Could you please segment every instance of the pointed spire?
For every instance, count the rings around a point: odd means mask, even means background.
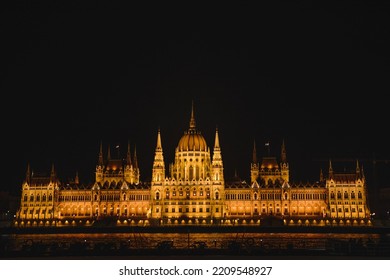
[[[156,145],[152,172],[153,182],[161,182],[165,177],[165,168],[162,145],[160,128],[158,128],[157,141]],[[171,171],[172,173],[172,168]]]
[[[162,145],[160,132],[160,128],[159,127],[158,132],[157,141],[156,150],[159,149],[157,150],[162,150]]]
[[[333,176],[333,172],[332,163],[330,159],[329,162],[329,177],[332,178]]]
[[[189,131],[194,132],[195,132],[196,128],[196,124],[194,114],[194,104],[192,100],[192,106],[191,115],[190,124]]]
[[[136,150],[136,145],[134,148],[134,153],[133,160],[134,168],[137,169],[138,168],[138,164]]]
[[[127,165],[131,166],[132,163],[131,160],[130,144],[130,141],[128,141],[127,155],[126,159]]]
[[[99,157],[98,160],[98,165],[103,165],[103,155],[102,140],[100,143]]]
[[[216,127],[215,141],[213,154],[212,163],[213,168],[215,168],[215,171],[219,173],[218,177],[221,178],[217,180],[223,180],[222,170],[223,166],[221,151],[219,140],[218,131],[218,130]]]
[[[361,178],[361,174],[358,160],[356,160],[356,174],[357,178]]]
[[[79,178],[78,173],[77,171],[76,173],[74,181],[76,185],[77,184],[78,186],[79,182]]]
[[[52,180],[54,180],[56,176],[54,165],[54,163],[52,163],[51,171],[51,175],[50,176]]]
[[[214,150],[217,149],[221,148],[220,147],[219,140],[218,132],[218,128],[216,128],[215,139]]]
[[[281,153],[281,160],[284,164],[285,163],[287,162],[287,158],[285,145],[284,138],[282,142]]]
[[[256,144],[255,141],[254,139],[253,154],[253,159],[252,159],[254,164],[257,164],[258,161],[257,160]]]
[[[30,183],[31,173],[30,169],[30,165],[29,162],[27,166],[26,177],[26,182],[29,183]]]
[[[319,181],[322,182],[324,177],[323,176],[323,172],[321,167],[320,172],[320,176]]]

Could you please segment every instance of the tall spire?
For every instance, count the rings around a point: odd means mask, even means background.
[[[31,173],[30,169],[30,165],[29,162],[27,166],[26,177],[26,182],[29,183],[30,183]]]
[[[213,153],[212,166],[213,179],[217,181],[222,181],[224,180],[223,175],[223,165],[221,152],[220,145],[219,141],[218,128],[216,128],[215,139],[214,149]]]
[[[360,169],[358,160],[356,160],[356,174],[359,179],[361,175],[360,173]]]
[[[153,177],[152,181],[161,183],[165,178],[165,168],[162,145],[160,127],[158,130],[156,147],[153,165],[152,176]]]
[[[287,161],[286,151],[284,139],[283,139],[282,143],[281,152],[281,159],[282,163],[286,163]]]
[[[333,171],[332,164],[331,160],[329,160],[329,178],[333,178]]]
[[[99,156],[98,161],[98,165],[103,165],[103,155],[102,140],[100,144]]]
[[[160,129],[159,127],[158,132],[157,141],[156,150],[162,150],[162,145],[161,140]]]
[[[54,163],[53,164],[52,162],[51,173],[50,177],[52,181],[54,181],[56,176],[54,165]]]
[[[133,160],[134,168],[137,169],[138,168],[138,164],[136,150],[136,145],[134,148],[134,153]]]
[[[126,160],[127,165],[128,165],[130,166],[132,162],[131,163],[131,158],[130,145],[130,141],[128,141],[127,155]]]
[[[253,159],[252,159],[254,164],[256,164],[258,162],[257,159],[256,144],[254,139],[253,154]]]
[[[79,178],[78,173],[77,171],[76,173],[74,181],[76,185],[77,184],[78,186],[79,182]]]
[[[192,108],[191,113],[190,126],[189,131],[191,132],[195,132],[196,128],[196,123],[194,115],[194,104],[192,100]]]
[[[214,150],[215,152],[215,149],[220,149],[219,139],[218,132],[218,128],[216,128],[215,139]]]
[[[162,145],[160,127],[158,130],[156,147],[155,152],[154,161],[153,166],[155,167],[159,167],[164,166],[163,150]]]

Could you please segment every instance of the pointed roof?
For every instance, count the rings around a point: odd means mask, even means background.
[[[103,153],[102,140],[100,143],[99,155],[98,159],[98,163],[99,165],[103,165]]]
[[[77,184],[78,186],[79,182],[79,178],[78,173],[77,171],[76,173],[74,181],[76,185]]]
[[[186,131],[179,141],[178,148],[181,151],[204,151],[208,150],[207,144],[206,141],[200,132],[196,130],[195,120],[194,113],[194,106],[192,102],[192,108],[190,124],[188,131]]]
[[[127,165],[131,165],[132,164],[131,157],[130,145],[130,141],[128,141],[127,155],[126,159]]]
[[[25,179],[28,184],[30,181],[31,176],[30,165],[28,162],[27,166],[26,175],[26,179]]]
[[[192,101],[191,117],[190,122],[189,131],[195,132],[196,130],[196,123],[194,115],[194,102]]]
[[[55,169],[54,167],[54,163],[52,163],[51,172],[50,176],[53,180],[56,176]]]
[[[134,168],[138,169],[136,168],[138,168],[138,164],[136,150],[136,146],[134,146],[134,151],[133,162]]]
[[[161,139],[160,128],[158,129],[157,142],[156,149],[162,150],[162,144]]]
[[[284,140],[283,138],[281,149],[281,160],[284,164],[285,163],[287,162],[287,158],[285,144]]]
[[[218,148],[219,149],[220,148],[219,139],[218,132],[218,128],[216,128],[215,139],[215,141],[214,148]]]

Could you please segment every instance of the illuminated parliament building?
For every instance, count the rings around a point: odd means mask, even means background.
[[[62,183],[58,178],[53,164],[49,176],[40,176],[32,173],[29,165],[22,186],[20,205],[14,222],[14,226],[89,226],[99,222],[109,220],[119,226],[155,226],[210,225],[230,226],[239,225],[264,225],[272,221],[288,226],[308,225],[313,226],[367,226],[371,225],[365,176],[362,168],[357,160],[354,172],[347,173],[334,171],[330,160],[326,176],[321,170],[319,180],[313,183],[295,183],[290,181],[289,166],[284,140],[282,143],[280,157],[268,156],[258,159],[254,144],[252,161],[248,166],[250,177],[250,182],[239,180],[225,181],[223,159],[218,130],[216,130],[212,150],[202,135],[197,129],[192,106],[189,128],[180,139],[175,150],[174,162],[166,166],[163,153],[162,136],[158,129],[151,180],[147,182],[140,181],[140,171],[135,150],[131,153],[129,144],[125,159],[113,157],[109,149],[104,155],[102,142],[98,151],[94,183],[87,185],[80,183],[77,174],[72,183]]]

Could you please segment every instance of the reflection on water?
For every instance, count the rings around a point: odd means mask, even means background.
[[[180,255],[243,255],[274,256],[278,255],[287,256],[305,256],[309,255],[326,256],[359,256],[366,258],[370,256],[390,258],[390,236],[385,234],[351,233],[257,233],[234,232],[236,233],[72,233],[50,234],[11,234],[2,236],[0,252],[3,258],[24,257],[60,257],[104,256],[121,257],[143,255],[168,255],[173,254]]]

